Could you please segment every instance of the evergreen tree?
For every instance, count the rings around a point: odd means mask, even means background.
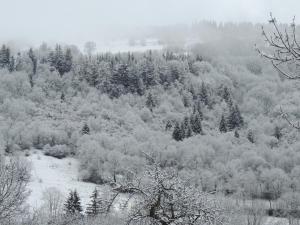
[[[195,100],[197,99],[197,95],[195,90],[194,87],[195,86],[191,86],[189,90],[192,95],[194,101]]]
[[[182,141],[184,137],[184,134],[180,125],[178,122],[176,122],[174,130],[172,135],[173,139],[175,139],[177,141]]]
[[[276,126],[274,131],[274,135],[273,133],[274,137],[276,137],[279,141],[282,136],[281,128],[277,126]]]
[[[254,134],[252,130],[249,130],[247,135],[247,139],[252,143],[255,143]]]
[[[192,131],[193,133],[191,126],[191,124],[189,123],[185,130],[185,137],[188,138],[192,136]]]
[[[197,111],[196,113],[195,113],[191,116],[190,120],[192,131],[196,134],[201,134],[202,132],[201,116]]]
[[[79,196],[76,190],[73,192],[73,194],[74,198],[73,196],[74,201],[73,204],[75,211],[76,212],[80,213],[82,212],[81,201]]]
[[[199,115],[201,120],[203,120],[203,115],[201,107],[201,103],[198,99],[198,102],[197,100],[193,107],[193,114],[197,114],[198,112]]]
[[[242,117],[239,109],[237,105],[235,106],[230,107],[230,110],[227,122],[229,131],[230,130],[234,130],[236,128],[241,128],[243,126],[244,122],[244,121]]]
[[[69,196],[67,199],[66,203],[64,204],[65,208],[65,212],[66,214],[70,214],[72,215],[81,213],[82,211],[81,203],[80,198],[76,190],[72,191],[70,191]]]
[[[152,58],[151,54],[149,53],[150,55],[146,57],[145,61],[140,65],[141,70],[140,73],[143,80],[144,85],[148,88],[155,85],[157,83],[156,78],[155,71],[155,67]]]
[[[4,68],[8,67],[10,60],[10,49],[8,48],[4,45],[3,45],[0,51],[0,68]]]
[[[61,98],[61,102],[64,102],[65,100],[65,95],[63,91],[61,94],[60,100]]]
[[[172,128],[172,124],[171,121],[168,120],[166,124],[165,129],[167,131],[171,129]]]
[[[155,103],[151,93],[149,93],[147,97],[146,104],[146,105],[150,110],[152,113],[154,106],[155,108]]]
[[[89,135],[90,134],[90,130],[89,126],[85,123],[82,129],[81,133],[84,135]]]
[[[65,209],[65,213],[68,214],[75,214],[75,211],[73,205],[74,200],[74,196],[73,191],[70,191],[69,195],[65,204],[64,203]]]
[[[65,72],[69,72],[71,68],[72,64],[72,57],[70,49],[69,51],[68,49],[65,55],[60,45],[56,45],[55,50],[54,52],[50,52],[49,56],[48,58],[50,62],[50,66],[51,66],[57,70],[62,77]]]
[[[209,100],[207,88],[205,84],[204,83],[203,81],[200,89],[199,98],[200,96],[200,101],[205,105],[209,105]]]
[[[64,69],[63,69],[64,71],[62,72],[66,73],[71,71],[73,63],[73,58],[72,54],[71,49],[67,48],[64,56]]]
[[[89,216],[95,216],[99,214],[101,210],[101,206],[100,203],[98,190],[95,187],[95,189],[90,197],[91,199],[91,200],[86,209],[86,214]]]
[[[235,129],[234,136],[235,138],[239,138],[240,136],[237,129],[236,131]]]
[[[192,136],[192,131],[193,133],[192,129],[190,121],[191,120],[187,117],[185,117],[181,127],[184,137],[188,138]]]
[[[111,78],[111,82],[114,86],[112,90],[113,93],[112,94],[113,97],[118,97],[122,94],[125,94],[128,90],[130,88],[131,82],[129,76],[129,68],[127,64],[121,63],[122,64],[118,64],[114,70],[114,71]]]
[[[231,96],[231,95],[228,88],[226,87],[224,87],[223,91],[222,96],[225,101],[225,102],[229,104],[231,101],[232,103]]]
[[[8,67],[9,72],[12,72],[16,70],[15,65],[15,60],[14,56],[11,56]]]
[[[31,47],[28,53],[28,55],[31,61],[32,65],[32,74],[35,75],[37,70],[37,59],[34,53],[32,48]]]
[[[222,115],[222,116],[219,127],[219,131],[223,133],[226,133],[227,131],[227,126],[226,121],[224,115]]]

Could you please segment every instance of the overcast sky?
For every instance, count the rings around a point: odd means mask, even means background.
[[[102,28],[114,25],[139,26],[150,25],[161,25],[182,23],[186,23],[190,24],[196,21],[204,20],[227,21],[232,21],[236,22],[240,21],[265,22],[268,18],[269,12],[273,12],[280,21],[285,22],[290,22],[293,15],[298,16],[300,22],[300,0],[0,0],[1,9],[0,18],[0,40],[13,39],[23,39],[29,41],[40,42],[43,40],[47,41],[80,42],[97,39],[102,32]]]

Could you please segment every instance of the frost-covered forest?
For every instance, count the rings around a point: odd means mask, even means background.
[[[300,100],[299,81],[287,79],[255,50],[255,44],[261,49],[268,51],[260,26],[249,23],[233,24],[229,23],[221,24],[203,22],[188,28],[194,39],[199,36],[199,44],[177,45],[173,40],[162,49],[137,52],[103,53],[95,51],[95,43],[87,42],[84,52],[74,45],[59,44],[52,46],[44,43],[39,46],[21,50],[4,43],[0,50],[0,149],[2,157],[0,167],[0,224],[44,225],[51,224],[124,224],[189,224],[264,225],[272,217],[282,218],[269,224],[282,221],[295,225],[300,216],[300,139],[299,130],[292,126],[300,117],[299,104]],[[95,184],[96,189],[90,193],[91,199],[87,205],[80,204],[80,196],[88,193],[81,193],[74,189],[66,196],[61,194],[58,188],[48,189],[43,195],[41,208],[26,204],[26,197],[33,195],[27,187],[30,182],[30,170],[33,166],[25,159],[40,153],[61,160],[72,158],[78,160],[78,181]],[[266,33],[271,32],[272,26],[265,25]],[[283,30],[288,26],[280,23],[279,29]],[[186,41],[188,37],[179,37],[179,42]]]

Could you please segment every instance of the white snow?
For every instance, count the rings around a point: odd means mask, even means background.
[[[117,40],[106,42],[101,42],[97,43],[97,51],[100,52],[109,52],[113,53],[132,52],[144,52],[148,50],[162,50],[164,46],[159,44],[157,41],[157,40],[156,40],[149,39],[145,40],[145,45],[135,44],[137,45],[131,46],[128,44],[128,40]]]
[[[79,163],[76,159],[72,158],[57,159],[52,157],[43,155],[43,153],[37,150],[28,157],[27,156],[28,161],[32,163],[32,174],[31,181],[29,184],[29,188],[31,192],[28,200],[28,204],[33,208],[38,208],[42,203],[42,197],[43,193],[47,188],[54,187],[61,191],[65,198],[67,197],[70,190],[76,189],[78,193],[81,198],[82,205],[85,209],[86,204],[89,202],[89,198],[96,186],[95,184],[83,182],[79,180],[78,167],[79,169]]]

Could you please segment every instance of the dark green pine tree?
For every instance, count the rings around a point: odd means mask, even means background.
[[[73,191],[70,191],[69,195],[64,205],[65,209],[65,213],[68,214],[75,214],[75,211],[73,205],[74,200],[74,196]]]
[[[276,126],[274,131],[274,135],[273,133],[274,137],[276,137],[279,141],[283,135],[282,136],[281,128],[277,126]]]
[[[183,122],[181,126],[181,128],[185,138],[188,138],[192,136],[192,131],[193,133],[189,117],[185,117]]]
[[[64,71],[62,72],[66,73],[71,71],[73,63],[73,58],[72,54],[71,49],[67,48],[64,56],[64,69],[63,69]]]
[[[184,138],[184,134],[180,125],[178,122],[176,122],[174,130],[172,136],[174,140],[178,141],[182,141]]]
[[[55,48],[54,52],[50,52],[49,57],[48,57],[50,62],[50,66],[51,66],[57,70],[61,76],[65,73],[65,66],[64,55],[61,46],[57,44]]]
[[[75,212],[76,213],[81,213],[82,211],[81,201],[79,196],[76,190],[74,190],[73,195],[73,204]]]
[[[185,132],[185,137],[188,138],[192,136],[193,133],[190,122],[189,125],[186,127]]]
[[[199,98],[200,96],[200,101],[205,105],[209,105],[209,101],[208,92],[206,85],[204,83],[203,81],[200,89]]]
[[[231,97],[231,95],[228,88],[226,87],[224,87],[222,95],[222,98],[226,101],[224,102],[228,103],[232,102]]]
[[[149,53],[148,57],[147,55],[145,61],[141,64],[140,71],[140,77],[142,77],[144,85],[148,88],[155,85],[157,83],[155,75],[155,66],[153,62],[151,54]]]
[[[203,115],[201,107],[201,102],[198,100],[197,100],[193,107],[193,114],[197,114],[197,112],[200,116],[201,120],[203,120]]]
[[[197,112],[195,113],[191,116],[190,120],[192,131],[196,134],[202,134],[203,129],[202,131],[201,115]]]
[[[229,115],[227,120],[228,128],[230,131],[235,129],[237,128],[241,128],[243,126],[244,122],[244,121],[239,110],[238,106],[237,105],[235,106],[230,107],[230,110]]]
[[[15,60],[14,56],[11,56],[10,59],[8,67],[9,72],[12,72],[16,70],[15,61]]]
[[[122,85],[126,88],[130,87],[129,70],[129,68],[127,64],[122,63],[118,65],[117,66],[115,70],[111,79],[111,82],[116,85]]]
[[[10,60],[10,50],[11,49],[7,48],[4,44],[0,50],[0,68],[4,68],[8,67]]]
[[[166,123],[165,130],[168,131],[172,128],[172,123],[169,119]]]
[[[219,127],[219,131],[223,133],[226,133],[227,131],[227,126],[226,121],[224,115],[222,115]]]
[[[254,134],[252,130],[249,130],[247,135],[247,139],[252,143],[256,143],[255,142]]]
[[[35,75],[37,70],[37,58],[34,53],[32,48],[31,47],[28,53],[28,55],[31,61],[32,65],[32,74]]]
[[[194,87],[195,86],[191,86],[189,90],[192,95],[194,101],[195,100],[197,99],[197,95],[195,90]]]
[[[85,123],[81,131],[82,135],[89,135],[90,134],[90,130],[89,126]]]
[[[90,202],[87,206],[86,210],[86,214],[89,216],[95,216],[99,214],[101,210],[101,206],[100,203],[98,190],[95,187],[95,189],[90,197],[91,201]]]
[[[237,129],[236,131],[235,129],[234,136],[235,138],[239,138],[240,136]]]
[[[236,104],[235,109],[235,111],[238,122],[238,128],[240,128],[244,126],[244,120],[242,116],[238,106]]]
[[[81,202],[78,194],[76,190],[72,191],[70,191],[69,196],[67,199],[66,203],[64,204],[65,208],[65,213],[70,215],[79,214],[82,212]]]
[[[153,97],[151,93],[149,93],[147,97],[146,104],[146,105],[150,110],[152,113],[154,106],[155,108],[155,103]]]

